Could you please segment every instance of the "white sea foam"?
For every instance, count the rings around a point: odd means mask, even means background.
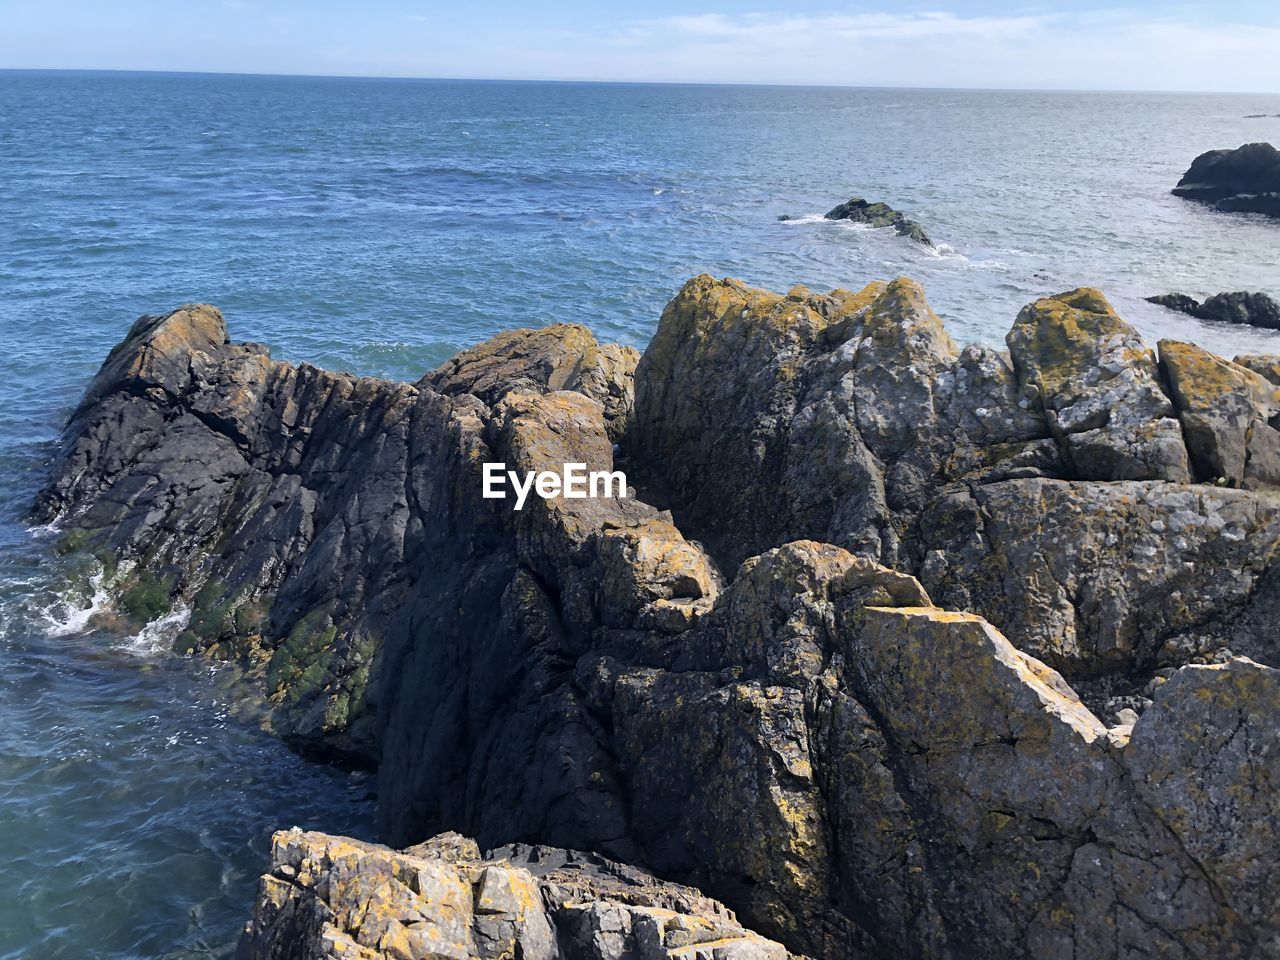
[[[67,636],[84,631],[95,616],[107,609],[110,603],[110,594],[105,582],[105,571],[100,566],[89,580],[90,593],[88,597],[63,597],[41,612],[46,635],[52,637]]]
[[[191,610],[186,604],[178,603],[170,612],[159,618],[150,622],[137,633],[123,640],[119,645],[122,650],[141,656],[151,656],[171,650],[175,639],[186,626],[190,618]]]
[[[777,221],[783,224],[791,226],[828,222],[833,221],[826,221],[825,217],[820,214],[810,214],[797,217],[792,217],[785,220]]]

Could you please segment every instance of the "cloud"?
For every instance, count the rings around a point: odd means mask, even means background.
[[[1263,25],[1180,20],[1146,11],[1111,10],[969,17],[946,12],[871,12],[847,14],[692,14],[634,21],[576,39],[577,55],[569,62],[550,48],[527,45],[524,52],[531,69],[549,71],[566,78],[968,87],[1280,91],[1280,27]]]
[[[1042,27],[1052,19],[1048,16],[962,17],[943,12],[908,14],[880,13],[817,16],[750,14],[735,18],[720,14],[669,17],[635,23],[628,32],[633,39],[661,37],[710,40],[731,43],[795,44],[799,43],[870,40],[908,41],[942,37],[962,37],[992,40],[1015,39]]]

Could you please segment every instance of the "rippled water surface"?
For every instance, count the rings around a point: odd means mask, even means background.
[[[0,959],[225,956],[251,900],[271,829],[292,824],[364,835],[371,829],[367,782],[299,760],[234,711],[229,677],[198,663],[164,657],[154,639],[86,623],[92,570],[51,560],[51,536],[21,524],[62,422],[98,363],[136,316],[199,300],[221,305],[237,338],[269,342],[279,356],[367,373],[411,378],[502,327],[578,320],[605,337],[644,346],[664,303],[687,276],[705,271],[775,288],[852,286],[905,273],[917,277],[959,340],[999,343],[1020,306],[1037,296],[1086,284],[1100,286],[1146,335],[1191,338],[1223,353],[1280,351],[1280,334],[1198,323],[1141,302],[1148,293],[1259,289],[1280,295],[1280,226],[1247,216],[1218,214],[1169,196],[1168,190],[1199,151],[1263,139],[1280,143],[1280,119],[1244,115],[1280,112],[1277,97],[848,90],[0,73]],[[916,216],[941,247],[929,252],[891,234],[818,221],[817,216],[852,193],[886,201]]]

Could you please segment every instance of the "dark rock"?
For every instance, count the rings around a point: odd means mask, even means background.
[[[1201,307],[1201,302],[1189,296],[1178,293],[1171,293],[1146,297],[1145,301],[1162,306],[1175,311],[1195,316]]]
[[[1270,143],[1251,143],[1232,150],[1223,149],[1206,152],[1197,157],[1172,192],[1177,196],[1206,203],[1225,211],[1259,213],[1280,218],[1280,153]]]
[[[1250,325],[1270,329],[1280,329],[1280,304],[1265,293],[1241,291],[1214,295],[1202,303],[1186,295],[1175,293],[1145,298],[1150,302],[1202,319]]]
[[[782,957],[776,941],[814,958],[1275,957],[1280,939],[1280,673],[1275,611],[1280,608],[1280,440],[1271,435],[1280,360],[1259,357],[1230,362],[1169,342],[1158,359],[1096,290],[1073,290],[1027,306],[1009,336],[1010,354],[954,344],[912,280],[820,295],[798,287],[786,297],[703,276],[685,284],[632,375],[630,360],[572,325],[498,336],[410,386],[273,363],[261,348],[230,343],[217,311],[200,306],[141,321],[102,368],[75,417],[37,512],[64,525],[67,548],[95,549],[108,566],[108,583],[147,618],[175,602],[192,610],[179,647],[235,660],[263,683],[279,730],[301,744],[379,766],[380,828],[406,854],[315,835],[281,833],[245,945],[246,957]],[[626,499],[531,499],[522,510],[479,496],[484,461],[524,471],[576,462],[611,470],[619,443],[636,493]],[[1099,720],[1072,685],[1080,680],[1115,714]]]
[[[881,202],[870,202],[860,197],[854,197],[840,204],[824,215],[827,220],[846,220],[876,228],[891,227],[898,233],[924,245],[932,247],[933,243],[918,223]]]
[[[1280,304],[1265,293],[1234,292],[1214,295],[1204,302],[1200,307],[1197,315],[1204,319],[1218,320],[1241,324],[1246,324],[1269,329],[1280,329]]]

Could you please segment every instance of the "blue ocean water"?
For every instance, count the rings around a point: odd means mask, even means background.
[[[1145,334],[1196,340],[1221,353],[1280,352],[1280,334],[1193,322],[1142,302],[1149,293],[1259,289],[1280,295],[1280,225],[1245,215],[1219,215],[1167,193],[1196,153],[1255,140],[1280,141],[1280,119],[1245,116],[1280,112],[1280,97],[555,84],[0,72],[0,958],[225,957],[246,914],[271,829],[291,824],[368,835],[368,783],[295,758],[236,711],[227,676],[205,664],[165,657],[152,637],[88,623],[92,571],[51,558],[50,535],[22,522],[63,421],[99,362],[136,316],[199,300],[221,305],[236,337],[270,343],[278,356],[364,373],[415,378],[460,348],[510,326],[582,321],[602,337],[644,346],[664,303],[686,277],[705,271],[775,288],[853,286],[906,273],[919,279],[958,340],[1000,343],[1021,304],[1084,283],[1101,287]],[[890,233],[819,221],[819,214],[853,194],[886,201],[918,218],[941,247],[930,252]]]

